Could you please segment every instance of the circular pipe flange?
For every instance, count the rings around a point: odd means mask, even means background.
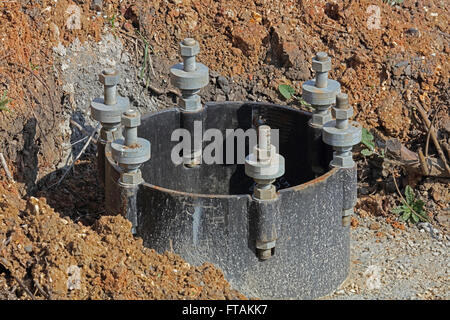
[[[308,103],[314,106],[329,105],[336,103],[336,94],[340,93],[341,87],[339,82],[331,79],[327,79],[328,83],[327,87],[323,88],[316,87],[316,80],[312,79],[307,81],[303,83],[302,88],[302,98]]]
[[[91,114],[92,118],[102,123],[120,123],[121,119],[122,113],[128,110],[130,103],[128,98],[117,96],[116,99],[116,104],[110,105],[105,104],[104,97],[95,98],[91,103]]]
[[[111,143],[112,158],[120,165],[122,164],[129,165],[138,165],[144,163],[150,159],[150,150],[151,146],[149,141],[143,138],[137,138],[137,143],[131,146],[126,146],[124,139],[118,139]]]
[[[184,66],[182,62],[173,66],[170,70],[170,78],[173,85],[181,90],[198,90],[206,86],[209,82],[209,69],[204,65],[200,63],[196,63],[196,70],[188,72],[184,70]]]
[[[336,121],[334,120],[326,123],[323,127],[322,136],[323,142],[334,147],[350,147],[357,144],[361,141],[362,134],[361,125],[357,122],[349,121],[347,129],[340,129],[336,127]]]

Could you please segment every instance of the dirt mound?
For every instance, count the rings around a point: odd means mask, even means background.
[[[292,83],[300,91],[300,83],[311,77],[311,59],[315,52],[324,50],[333,57],[334,70],[330,73],[331,77],[342,82],[343,90],[350,93],[351,101],[356,110],[356,119],[369,128],[379,128],[382,134],[407,139],[411,125],[411,100],[420,99],[430,110],[432,105],[442,101],[439,92],[448,88],[449,65],[446,61],[449,51],[448,30],[448,7],[438,1],[406,1],[400,5],[392,6],[381,1],[364,0],[332,2],[303,0],[299,1],[251,1],[175,0],[165,1],[157,0],[152,2],[144,1],[134,5],[122,4],[121,11],[125,19],[124,26],[128,31],[134,27],[143,33],[151,44],[156,56],[163,58],[156,64],[162,64],[164,76],[155,78],[167,78],[168,67],[179,59],[178,44],[184,37],[191,36],[199,40],[202,50],[198,59],[215,71],[229,77],[240,86],[248,87],[248,91],[233,93],[241,88],[231,88],[231,93],[226,95],[229,99],[246,100],[260,99],[275,102],[281,102],[277,89],[279,83]],[[218,96],[208,94],[211,89],[207,87],[204,99],[214,99]]]
[[[230,288],[221,271],[210,264],[206,263],[198,267],[191,266],[175,254],[167,253],[161,255],[150,249],[143,247],[141,239],[135,239],[130,232],[132,224],[120,216],[103,216],[91,228],[62,217],[46,204],[45,199],[32,198],[27,202],[18,200],[17,193],[14,187],[3,183],[0,187],[1,198],[0,203],[0,290],[3,296],[11,298],[28,299],[32,296],[37,299],[47,298],[58,299],[241,299],[246,298]]]

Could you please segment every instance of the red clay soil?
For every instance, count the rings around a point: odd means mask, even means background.
[[[70,219],[62,217],[46,204],[46,199],[31,198],[28,202],[19,199],[17,191],[13,185],[0,182],[0,273],[0,299],[175,299],[245,299],[245,297],[229,287],[221,271],[208,263],[196,267],[184,262],[177,254],[167,253],[161,255],[143,246],[141,239],[134,238],[131,233],[131,225],[129,221],[120,216],[103,216],[91,227],[82,225],[81,222],[75,223]]]
[[[448,88],[449,66],[448,62],[449,46],[449,8],[443,1],[404,1],[403,7],[393,7],[381,1],[365,0],[349,0],[334,2],[311,0],[292,1],[262,0],[252,1],[174,0],[168,1],[157,0],[140,2],[126,10],[124,16],[141,28],[154,47],[156,54],[176,60],[178,56],[178,42],[188,35],[200,40],[202,50],[198,58],[213,70],[228,76],[240,75],[246,81],[261,72],[260,67],[265,64],[273,64],[297,70],[291,77],[275,72],[265,82],[275,93],[280,82],[292,82],[300,91],[300,83],[311,77],[310,70],[312,56],[322,49],[332,55],[334,68],[329,76],[341,82],[344,91],[349,93],[356,110],[356,120],[369,128],[380,128],[385,135],[406,139],[411,123],[411,111],[403,106],[413,99],[420,99],[428,110],[439,102],[438,86]],[[406,66],[393,68],[391,64],[403,60],[413,64],[400,88],[394,88],[393,72],[401,76]],[[372,13],[367,11],[371,5],[377,5],[380,11],[380,27],[368,30],[368,22]]]

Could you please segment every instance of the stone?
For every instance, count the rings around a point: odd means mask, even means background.
[[[245,55],[250,56],[258,57],[262,50],[263,41],[268,35],[266,28],[259,24],[253,23],[249,23],[249,24],[237,27],[233,30],[232,35],[232,39],[233,45],[241,50]]]
[[[370,224],[369,229],[372,230],[376,230],[380,229],[381,225],[376,222],[374,222]]]
[[[227,94],[231,91],[228,80],[224,77],[223,76],[219,76],[217,79],[217,83],[218,85],[222,90],[225,94]]]

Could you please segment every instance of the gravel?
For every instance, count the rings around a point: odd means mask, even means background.
[[[351,231],[351,257],[350,274],[346,281],[332,294],[324,299],[450,299],[450,288],[449,275],[450,266],[449,253],[449,241],[450,237],[429,223],[416,226],[408,226],[403,230],[395,229],[382,218],[369,217],[357,217],[359,225]],[[381,226],[376,230],[369,229],[375,223]]]
[[[54,70],[62,81],[62,87],[65,93],[64,105],[68,111],[66,126],[69,126],[69,118],[90,130],[96,127],[96,121],[90,117],[90,104],[93,99],[103,95],[103,86],[98,80],[98,75],[104,68],[115,67],[121,73],[121,82],[118,86],[118,94],[129,98],[131,105],[143,114],[157,110],[157,106],[162,103],[145,89],[144,80],[139,78],[140,70],[139,66],[135,66],[133,59],[127,51],[120,39],[115,37],[107,32],[98,43],[92,41],[80,42],[77,38],[67,48],[60,44],[53,49],[55,61],[58,68]],[[71,143],[77,141],[86,135],[73,128],[72,127]],[[84,144],[73,145],[73,154],[77,154]],[[92,144],[91,150],[86,151],[92,153],[95,148]]]

